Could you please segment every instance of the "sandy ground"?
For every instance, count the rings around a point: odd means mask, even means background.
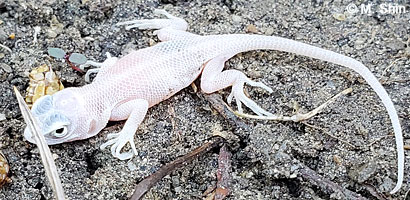
[[[360,14],[348,14],[344,20],[337,20],[334,14],[343,14],[349,2],[345,1],[304,1],[236,0],[206,1],[152,0],[120,2],[114,0],[86,1],[29,0],[25,1],[8,0],[0,4],[0,43],[10,48],[11,53],[0,47],[0,114],[5,116],[0,122],[0,148],[10,161],[12,183],[0,188],[0,199],[52,199],[52,193],[45,176],[36,147],[25,140],[22,135],[25,126],[12,90],[12,85],[24,92],[28,84],[27,72],[42,64],[49,64],[57,71],[66,87],[78,87],[85,84],[84,75],[74,71],[65,63],[59,60],[48,59],[47,47],[58,47],[70,52],[79,52],[91,60],[104,61],[106,51],[120,57],[130,49],[141,49],[158,41],[151,31],[127,30],[113,26],[118,22],[132,19],[153,18],[152,9],[164,8],[170,12],[187,20],[190,24],[189,31],[200,35],[215,34],[244,33],[280,36],[311,44],[350,56],[364,63],[384,84],[396,107],[401,120],[406,144],[410,135],[409,105],[410,101],[410,45],[410,8],[407,3],[407,13],[385,14],[376,11],[381,2],[374,6],[372,15]],[[338,195],[325,193],[301,177],[296,163],[301,162],[326,178],[369,199],[377,198],[369,192],[369,187],[391,199],[402,199],[408,189],[409,168],[407,164],[404,184],[400,192],[390,197],[388,193],[394,186],[396,179],[396,153],[391,124],[386,111],[378,97],[357,73],[342,67],[304,57],[276,51],[255,51],[240,54],[227,62],[226,67],[241,70],[253,79],[261,81],[272,87],[274,91],[271,95],[255,88],[247,88],[251,97],[267,110],[285,115],[292,115],[297,103],[302,113],[311,110],[346,88],[353,87],[353,93],[340,98],[320,114],[305,122],[321,129],[314,129],[302,123],[285,123],[245,120],[252,130],[233,150],[232,194],[228,199],[344,199]],[[203,144],[215,130],[231,133],[236,129],[210,108],[209,102],[201,98],[189,87],[149,110],[135,137],[139,154],[130,161],[121,161],[113,157],[109,150],[99,150],[108,133],[120,131],[124,122],[112,123],[95,137],[86,140],[51,146],[68,199],[129,199],[137,182],[163,165]],[[216,184],[217,152],[211,152],[167,176],[146,195],[146,199],[201,199],[203,192]],[[37,43],[33,43],[34,26],[40,26]],[[219,92],[226,99],[230,89]],[[8,38],[14,32],[15,39]]]

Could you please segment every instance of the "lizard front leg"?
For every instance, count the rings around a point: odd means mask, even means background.
[[[137,152],[134,141],[134,135],[138,127],[143,120],[145,116],[148,109],[149,105],[148,101],[144,99],[135,99],[122,104],[114,108],[111,114],[110,120],[116,121],[121,120],[127,119],[127,120],[122,130],[118,133],[109,134],[107,137],[108,141],[101,145],[100,148],[103,149],[111,144],[111,151],[113,156],[123,160],[132,158]],[[121,149],[129,142],[132,150],[125,153],[121,153]]]
[[[248,83],[249,85],[259,87],[264,89],[268,91],[268,92],[272,92],[272,89],[262,83],[253,81],[249,79],[246,75],[241,72],[237,70],[230,70],[222,71],[224,67],[224,63],[234,55],[225,55],[214,58],[207,62],[202,73],[201,80],[201,89],[206,93],[211,93],[220,90],[229,86],[232,86],[232,90],[228,98],[228,103],[230,103],[233,98],[235,98],[239,113],[243,113],[242,107],[242,103],[244,104],[254,112],[258,115],[272,116],[272,114],[258,106],[254,101],[250,99],[244,94],[243,89],[244,83]]]
[[[108,68],[112,66],[117,62],[118,58],[116,57],[111,56],[111,55],[108,51],[106,54],[107,58],[104,62],[100,63],[92,61],[88,61],[84,64],[80,66],[80,69],[84,70],[84,68],[90,66],[94,66],[98,68],[96,68],[87,70],[86,74],[85,75],[85,80],[86,82],[90,82],[90,75],[93,73],[97,73],[105,68]]]
[[[200,36],[186,31],[188,27],[188,23],[183,19],[172,15],[165,11],[166,10],[156,9],[153,13],[158,14],[164,15],[169,19],[145,19],[128,21],[117,23],[118,26],[123,25],[129,25],[124,28],[127,30],[134,28],[137,28],[141,30],[156,29],[153,33],[158,36],[158,38],[162,41],[176,40],[181,39],[185,39],[189,37],[198,37]]]

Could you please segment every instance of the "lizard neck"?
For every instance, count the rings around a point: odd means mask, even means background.
[[[94,135],[101,131],[105,127],[109,120],[111,115],[111,112],[115,105],[113,97],[103,90],[105,88],[102,86],[97,87],[93,84],[89,84],[81,87],[75,88],[75,92],[83,99],[87,116],[95,122],[95,127],[91,134]]]

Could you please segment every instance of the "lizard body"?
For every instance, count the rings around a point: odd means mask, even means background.
[[[81,87],[64,89],[51,96],[47,95],[39,99],[33,106],[32,111],[38,122],[49,145],[88,138],[98,134],[106,125],[108,121],[127,120],[122,130],[118,133],[109,134],[107,142],[103,144],[102,148],[111,145],[112,154],[122,160],[132,158],[137,152],[134,142],[134,133],[144,118],[148,108],[170,97],[177,92],[191,84],[201,74],[201,89],[208,94],[232,85],[232,91],[228,98],[228,102],[235,98],[239,112],[243,112],[242,103],[258,115],[269,116],[274,116],[260,107],[253,101],[244,95],[243,88],[245,83],[262,88],[271,92],[270,88],[262,83],[253,81],[246,77],[242,72],[235,70],[222,71],[226,60],[241,52],[262,49],[267,49],[284,51],[315,58],[348,67],[359,73],[370,85],[381,99],[389,114],[395,132],[398,155],[398,182],[392,193],[396,192],[400,188],[403,178],[404,159],[402,133],[397,113],[386,91],[373,74],[360,62],[337,53],[299,42],[279,37],[271,36],[238,34],[201,36],[186,32],[188,25],[183,19],[173,16],[162,10],[156,10],[157,13],[166,15],[169,19],[136,20],[119,24],[131,24],[126,28],[158,29],[155,33],[162,42],[151,47],[135,51],[119,59],[112,57],[108,54],[107,60],[100,64],[101,68],[92,83]],[[129,141],[132,151],[121,153],[122,149]],[[25,139],[33,142],[30,131],[25,129]]]

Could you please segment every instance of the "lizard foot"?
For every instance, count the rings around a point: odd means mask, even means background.
[[[92,61],[88,61],[84,64],[79,66],[80,69],[84,70],[84,68],[90,66],[94,66],[98,68],[96,68],[87,70],[86,74],[85,75],[85,80],[86,82],[90,82],[90,75],[93,73],[97,73],[102,69],[100,68],[106,66],[108,67],[113,66],[116,62],[118,59],[117,57],[113,57],[108,51],[106,54],[107,59],[104,62],[100,63]]]
[[[252,100],[245,95],[243,89],[244,83],[246,83],[252,86],[257,87],[264,89],[270,93],[274,91],[273,90],[264,84],[260,82],[256,82],[249,79],[250,78],[245,78],[245,80],[238,83],[234,83],[232,87],[232,90],[230,94],[227,99],[227,102],[230,104],[233,98],[235,98],[239,113],[243,113],[242,104],[242,103],[249,108],[258,115],[261,116],[273,116],[273,114],[265,110],[259,106]]]
[[[111,148],[111,152],[113,156],[121,160],[131,159],[133,156],[137,154],[137,152],[134,141],[134,133],[130,134],[125,133],[121,133],[124,131],[120,131],[119,133],[108,134],[107,137],[108,141],[101,145],[99,149],[103,149],[112,144]],[[121,149],[129,142],[132,150],[129,151],[124,153],[121,153]]]
[[[134,20],[122,22],[115,24],[118,26],[125,25],[129,25],[124,28],[127,30],[129,30],[133,28],[137,28],[141,30],[152,29],[156,29],[171,28],[177,30],[186,30],[188,26],[187,22],[183,19],[178,17],[176,17],[170,14],[166,11],[161,9],[156,9],[155,11],[154,9],[154,14],[159,14],[164,15],[169,19],[150,19]],[[156,32],[153,33],[156,34]]]

